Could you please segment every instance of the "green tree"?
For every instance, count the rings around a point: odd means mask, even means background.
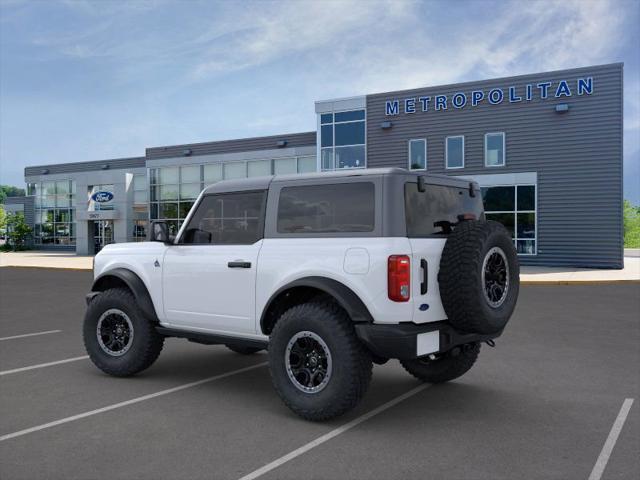
[[[6,185],[0,185],[0,203],[3,204],[5,203],[5,199],[8,197],[25,196],[25,190],[14,186]]]
[[[640,248],[640,207],[632,205],[629,200],[624,200],[623,206],[624,228],[624,244],[625,248]]]
[[[6,225],[8,241],[13,250],[23,250],[26,245],[26,241],[28,237],[33,231],[25,221],[24,215],[21,211],[16,213],[7,215]]]
[[[0,231],[3,232],[6,226],[6,213],[2,205],[0,205]]]

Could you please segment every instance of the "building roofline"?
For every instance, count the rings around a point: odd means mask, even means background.
[[[527,73],[513,76],[509,76],[471,80],[462,82],[458,82],[436,85],[426,85],[398,90],[373,92],[365,94],[366,97],[374,96],[389,95],[389,96],[400,93],[405,94],[408,92],[419,91],[426,89],[446,89],[454,87],[461,87],[484,82],[490,82],[494,83],[507,80],[516,80],[528,77],[535,77],[547,75],[554,75],[560,73],[572,73],[591,69],[611,67],[617,67],[623,68],[625,62],[613,62],[613,63],[576,67],[540,72]],[[361,97],[362,96],[354,96],[325,100],[315,101],[318,103],[345,100]]]

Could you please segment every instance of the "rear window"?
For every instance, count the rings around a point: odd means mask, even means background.
[[[426,192],[419,192],[417,183],[405,183],[405,212],[407,227],[407,236],[412,237],[421,237],[433,235],[443,235],[447,230],[435,224],[445,221],[452,223],[458,222],[458,214],[473,213],[478,219],[482,218],[483,210],[480,192],[476,192],[476,197],[469,196],[469,189],[426,184]]]
[[[322,233],[371,232],[374,228],[375,207],[374,196],[374,184],[369,182],[317,185],[286,187],[281,190],[278,206],[277,225],[277,233]]]

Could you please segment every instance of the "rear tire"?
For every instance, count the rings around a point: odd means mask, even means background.
[[[268,352],[271,377],[276,391],[286,405],[295,413],[305,419],[313,421],[327,420],[343,414],[357,405],[367,390],[372,376],[372,361],[368,352],[357,338],[351,320],[343,309],[331,302],[299,304],[286,311],[278,320],[271,334]]]
[[[86,350],[92,362],[101,370],[110,375],[122,377],[133,375],[144,370],[153,364],[158,357],[163,347],[164,337],[155,331],[155,325],[146,317],[138,306],[132,293],[128,290],[120,288],[106,290],[93,298],[88,307],[85,315],[83,329],[83,337]]]
[[[226,344],[226,347],[230,350],[236,353],[244,355],[252,355],[264,349],[261,348],[253,347],[239,346],[241,345]]]
[[[458,351],[453,350],[434,360],[429,359],[428,356],[409,360],[401,360],[400,362],[407,372],[420,380],[430,383],[443,383],[452,380],[461,376],[471,369],[477,359],[480,349],[479,342],[460,346]]]

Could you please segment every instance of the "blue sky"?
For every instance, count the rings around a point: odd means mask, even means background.
[[[406,1],[243,2],[185,1],[42,1],[0,0],[0,183],[23,185],[23,166],[144,155],[144,147],[311,130],[315,130],[314,100],[613,62],[625,62],[625,196],[640,204],[640,1],[608,0],[426,2]]]

